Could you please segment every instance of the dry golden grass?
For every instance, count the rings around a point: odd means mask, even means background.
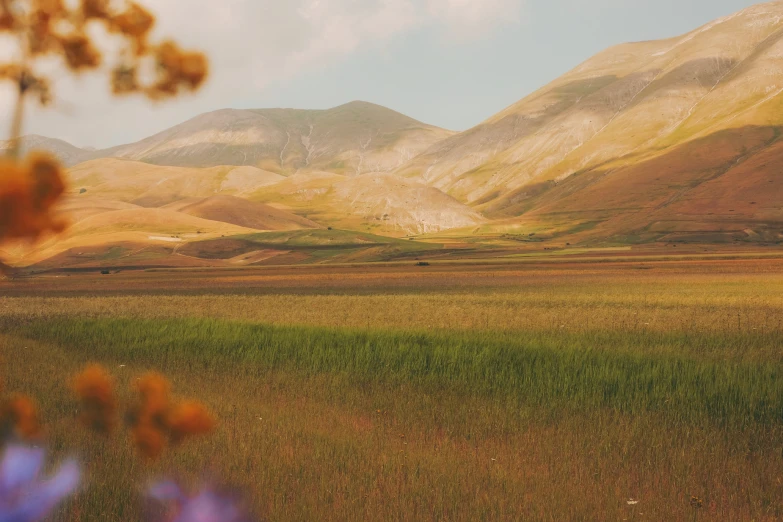
[[[5,317],[28,318],[56,316],[165,318],[208,317],[277,324],[383,328],[510,331],[563,329],[567,332],[633,330],[672,332],[780,332],[783,324],[783,262],[778,260],[727,261],[719,262],[668,263],[624,263],[618,266],[596,264],[564,266],[434,266],[421,269],[413,266],[361,267],[289,267],[244,271],[185,271],[127,272],[104,277],[85,274],[47,276],[5,284],[5,298],[0,293],[0,314]]]
[[[246,492],[259,519],[284,520],[775,520],[783,516],[782,423],[775,421],[734,423],[716,417],[701,422],[663,411],[531,404],[513,390],[498,394],[479,392],[433,379],[393,380],[341,371],[311,371],[295,365],[271,367],[216,357],[187,357],[185,351],[145,352],[135,335],[161,344],[180,319],[199,317],[224,318],[230,324],[266,323],[328,327],[324,335],[350,326],[367,332],[369,344],[393,331],[419,331],[424,343],[433,335],[465,336],[468,344],[476,333],[506,331],[509,338],[562,339],[564,347],[608,343],[595,348],[607,354],[635,349],[640,358],[705,361],[766,367],[780,363],[783,278],[757,264],[755,270],[742,270],[735,263],[718,274],[707,264],[697,270],[656,265],[653,270],[478,268],[460,272],[430,272],[428,281],[399,267],[361,272],[283,270],[256,277],[205,273],[119,274],[117,279],[84,276],[13,283],[51,291],[57,282],[61,296],[0,297],[0,319],[7,334],[0,338],[7,388],[40,397],[48,437],[59,456],[78,451],[90,465],[90,487],[59,513],[62,520],[137,520],[141,515],[137,485],[172,473],[194,484],[205,476],[219,477]],[[179,393],[203,400],[221,421],[214,436],[190,442],[150,466],[136,457],[125,432],[105,441],[80,429],[76,406],[68,391],[68,377],[95,360],[109,367],[118,381],[121,402],[130,399],[135,378],[150,370],[165,372]],[[191,323],[197,330],[187,346],[208,351],[230,337],[219,323]],[[214,293],[196,292],[196,277],[208,282]],[[690,506],[691,494],[705,500],[702,509]],[[155,295],[144,289],[145,280],[159,285]],[[81,286],[89,281],[98,286],[89,296]],[[85,326],[70,331],[64,318]],[[283,343],[283,332],[263,342]],[[309,331],[316,347],[320,330]],[[115,326],[117,317],[132,320]]]
[[[542,415],[532,408],[518,410],[487,399],[449,396],[445,393],[423,393],[407,386],[353,386],[345,376],[326,376],[304,379],[295,374],[232,377],[232,370],[208,374],[179,360],[164,368],[181,392],[203,398],[223,421],[216,436],[190,445],[151,466],[142,464],[122,436],[106,442],[80,431],[62,379],[90,359],[88,350],[78,356],[46,344],[4,338],[1,345],[4,355],[24,350],[25,357],[8,359],[9,386],[42,397],[51,443],[61,454],[78,451],[90,462],[91,488],[63,510],[62,520],[136,520],[140,515],[134,485],[174,472],[188,481],[199,481],[205,468],[249,492],[256,512],[273,520],[574,520],[620,520],[635,515],[638,520],[688,520],[693,514],[687,500],[692,493],[708,501],[702,520],[772,520],[779,516],[781,463],[779,453],[780,429],[764,427],[744,432],[726,432],[718,427],[682,426],[656,415],[630,416],[606,412],[557,416]],[[148,368],[129,366],[114,369],[127,396],[133,378]],[[641,500],[634,508],[625,503],[630,498]]]

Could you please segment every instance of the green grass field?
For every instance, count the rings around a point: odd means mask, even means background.
[[[783,409],[783,369],[778,362],[712,360],[712,352],[742,345],[750,350],[783,345],[783,335],[699,335],[607,332],[567,334],[545,333],[474,334],[469,332],[438,334],[400,331],[268,326],[217,320],[65,319],[29,323],[18,331],[25,338],[56,343],[79,354],[79,347],[89,346],[93,358],[118,364],[149,365],[167,370],[170,361],[185,361],[209,373],[229,367],[250,376],[279,371],[296,372],[308,377],[334,374],[347,376],[359,383],[415,386],[429,392],[444,391],[460,396],[492,398],[518,405],[556,410],[562,408],[586,411],[605,408],[628,414],[660,412],[682,422],[710,421],[737,426],[780,422]]]
[[[415,289],[394,288],[391,272],[372,279],[372,271],[339,278],[337,289],[313,284],[300,272],[268,278],[262,295],[239,294],[229,290],[200,296],[177,290],[154,294],[0,297],[0,345],[7,388],[38,396],[47,425],[47,436],[57,457],[77,452],[91,466],[89,486],[60,513],[61,520],[138,520],[142,514],[138,485],[170,474],[189,482],[216,477],[245,493],[256,517],[267,520],[775,520],[783,516],[783,332],[783,278],[758,264],[755,273],[689,267],[644,275],[604,268],[558,272],[554,269],[502,274],[491,267],[463,274],[460,290],[436,282],[445,275],[432,271],[428,284]],[[166,373],[178,393],[205,401],[221,420],[216,434],[167,453],[158,463],[146,464],[137,457],[123,433],[105,441],[83,432],[75,422],[77,408],[67,389],[67,378],[93,360],[106,365],[114,374],[126,399],[136,377],[151,369]],[[703,499],[703,508],[691,507],[691,495]],[[486,274],[507,278],[494,287]]]

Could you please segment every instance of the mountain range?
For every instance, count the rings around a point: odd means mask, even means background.
[[[140,241],[190,232],[186,242],[214,240],[219,236],[290,230],[319,230],[319,239],[331,227],[372,235],[371,244],[391,248],[383,237],[418,236],[464,238],[536,237],[552,244],[626,244],[660,242],[780,242],[783,238],[783,177],[781,173],[783,106],[783,0],[754,6],[673,39],[624,44],[605,50],[546,86],[471,129],[458,133],[431,126],[377,105],[358,101],[324,111],[282,109],[217,111],[200,116],[136,143],[103,150],[83,150],[63,142],[37,136],[25,137],[24,147],[50,150],[70,168],[72,195],[67,205],[77,222],[70,238],[57,247],[48,244],[29,260],[37,261],[85,243],[93,245]],[[103,237],[84,225],[79,216],[108,223]]]
[[[102,150],[80,149],[62,141],[38,136],[25,137],[25,147],[49,149],[68,167],[97,158],[119,158],[159,165],[188,167],[239,166],[256,166],[279,172],[292,173],[299,170],[327,170],[341,174],[356,175],[371,172],[391,172],[431,146],[456,133],[422,123],[389,109],[366,102],[352,102],[342,106],[327,110],[272,109],[250,110],[224,109],[200,115],[188,121],[138,142]]]

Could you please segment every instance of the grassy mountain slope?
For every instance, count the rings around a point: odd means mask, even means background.
[[[783,92],[783,1],[753,7],[711,23],[681,37],[661,41],[624,44],[606,50],[559,79],[473,129],[443,141],[402,167],[398,172],[441,189],[497,218],[509,217],[531,208],[522,201],[538,197],[579,172],[608,172],[667,155],[674,147],[730,129],[739,129],[750,125],[775,126],[783,120],[779,95]],[[611,189],[623,192],[632,188],[618,181]],[[607,213],[613,193],[604,193]],[[637,196],[646,199],[644,191]]]
[[[703,242],[756,241],[779,242],[783,240],[783,181],[778,167],[783,156],[783,142],[779,141],[783,129],[775,127],[744,127],[724,131],[674,147],[665,154],[625,166],[597,168],[573,175],[539,195],[521,201],[515,209],[523,216],[496,223],[520,223],[542,229],[554,235],[569,235],[581,241],[611,241],[629,243],[660,241],[699,241]]]

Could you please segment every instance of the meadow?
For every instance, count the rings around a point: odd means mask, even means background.
[[[58,520],[136,520],[141,517],[140,484],[171,474],[189,483],[212,477],[245,494],[258,520],[775,520],[783,515],[783,260],[734,258],[491,264],[369,265],[222,271],[142,271],[113,274],[50,274],[0,284],[0,351],[5,388],[35,395],[40,400],[48,440],[57,457],[77,453],[90,467],[89,485],[58,514]],[[205,401],[221,420],[214,435],[193,441],[150,464],[137,457],[123,433],[106,440],[84,432],[76,422],[77,407],[68,390],[68,378],[89,362],[100,362],[112,371],[127,399],[135,378],[151,369],[168,375],[176,393]]]

